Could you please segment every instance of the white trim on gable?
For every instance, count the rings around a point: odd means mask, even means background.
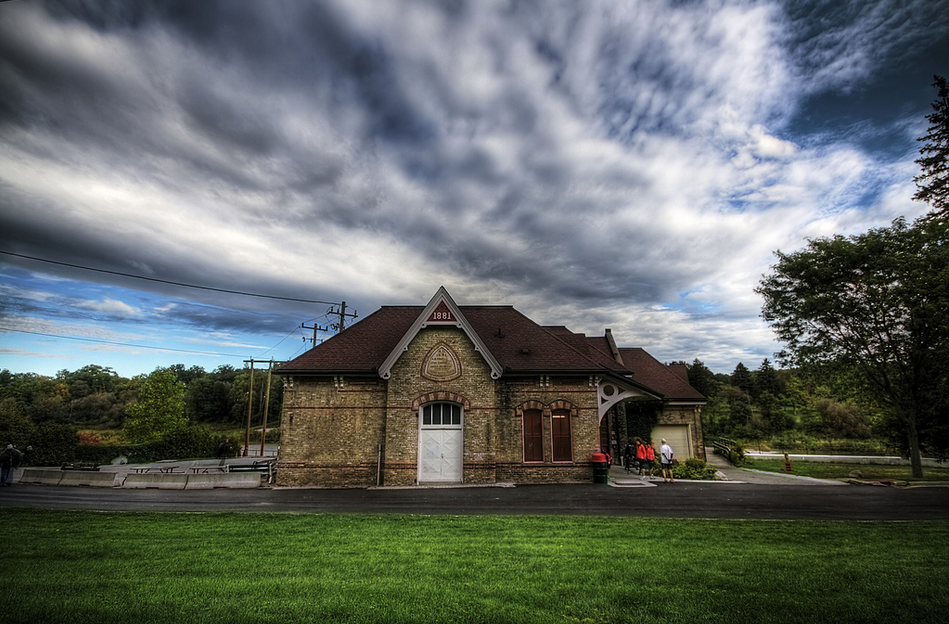
[[[491,377],[496,380],[502,376],[502,368],[500,364],[484,344],[448,293],[443,285],[436,293],[381,365],[378,371],[381,378],[389,379],[392,368],[401,355],[407,350],[409,345],[419,332],[430,325],[451,326],[459,327],[473,343],[476,351],[480,353],[491,370]],[[448,320],[435,320],[430,318],[435,311],[442,303],[446,306],[452,317]]]

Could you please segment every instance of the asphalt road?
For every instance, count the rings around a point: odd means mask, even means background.
[[[145,490],[27,485],[17,485],[0,489],[0,508],[21,507],[117,511],[218,512],[386,513],[409,514],[508,514],[628,516],[637,517],[841,520],[949,520],[949,487],[897,487],[681,482],[648,487],[619,488],[598,484],[364,490],[286,489]]]

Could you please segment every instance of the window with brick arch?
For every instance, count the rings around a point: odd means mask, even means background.
[[[531,409],[529,410],[524,410],[522,419],[523,425],[524,462],[543,462],[543,444],[542,421],[542,415],[540,410]]]
[[[435,403],[424,406],[422,413],[423,420],[422,422],[423,426],[460,426],[462,417],[460,405],[451,403]]]
[[[551,416],[551,425],[552,443],[553,461],[572,461],[572,440],[571,433],[570,414],[568,410],[553,410]]]

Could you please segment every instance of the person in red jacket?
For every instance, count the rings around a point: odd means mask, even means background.
[[[652,477],[654,468],[655,452],[654,447],[652,442],[650,441],[646,447],[646,461],[648,468],[648,476]]]
[[[646,461],[647,454],[646,452],[646,448],[641,439],[637,439],[636,454],[637,461],[638,465],[639,475],[642,476]]]

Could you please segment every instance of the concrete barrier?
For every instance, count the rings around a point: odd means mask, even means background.
[[[266,481],[267,473],[251,471],[203,474],[198,472],[189,474],[180,472],[169,473],[149,472],[142,473],[125,471],[123,466],[102,466],[99,471],[71,470],[49,467],[28,467],[21,470],[16,481],[23,484],[101,487],[119,487],[131,489],[155,488],[160,489],[204,489],[227,488],[256,488]],[[218,461],[213,468],[223,468]],[[201,465],[198,470],[209,469]]]
[[[223,473],[219,474],[189,474],[186,489],[240,488],[256,488],[260,486],[262,476],[258,473]]]
[[[58,468],[41,468],[25,467],[18,481],[19,483],[24,484],[59,485],[64,471]]]
[[[189,475],[183,474],[157,473],[150,473],[140,474],[130,473],[126,477],[121,487],[126,488],[139,489],[146,488],[169,489],[184,489],[187,485]]]
[[[116,486],[116,473],[112,472],[84,471],[78,471],[64,470],[59,485],[64,486],[112,487]]]

